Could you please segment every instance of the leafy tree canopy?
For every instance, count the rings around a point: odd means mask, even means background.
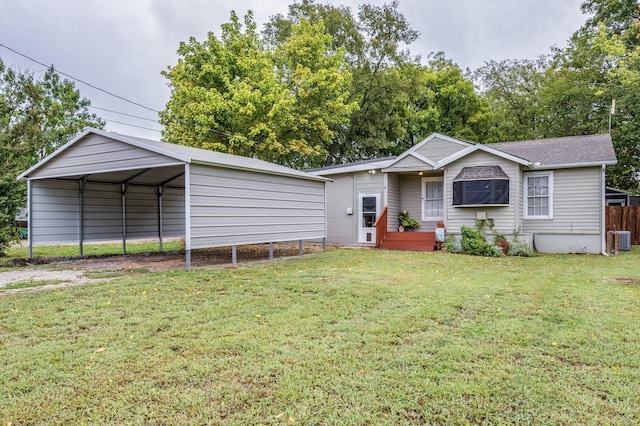
[[[104,122],[96,116],[88,112],[89,101],[81,97],[79,92],[69,80],[61,80],[53,68],[48,69],[41,79],[36,79],[32,74],[19,72],[5,66],[0,58],[0,161],[2,165],[0,169],[0,255],[16,237],[14,225],[15,216],[26,204],[26,186],[21,182],[16,181],[17,175],[43,158],[65,143],[75,134],[87,126],[102,128]]]

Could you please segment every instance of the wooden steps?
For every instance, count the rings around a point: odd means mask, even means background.
[[[380,244],[378,248],[392,250],[423,251],[434,251],[437,247],[435,236],[435,232],[387,232]]]

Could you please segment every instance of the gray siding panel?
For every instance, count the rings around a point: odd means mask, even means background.
[[[50,160],[46,165],[33,173],[29,177],[38,179],[50,177],[69,176],[98,173],[105,171],[132,169],[139,169],[147,167],[174,164],[179,161],[159,154],[98,135],[89,135]]]
[[[64,243],[79,243],[80,210],[79,186],[77,181],[59,180],[34,180],[32,194],[32,227],[30,231],[33,245]],[[85,187],[83,205],[83,238],[85,242],[97,241],[122,240],[122,212],[120,190],[120,185],[88,182]],[[127,239],[148,238],[158,238],[158,207],[156,187],[132,186],[128,189],[126,199],[126,211]],[[182,188],[167,188],[163,197],[163,232],[165,238],[184,236],[184,192]]]
[[[332,244],[353,244],[355,241],[355,230],[357,214],[357,203],[354,199],[354,176],[352,174],[332,177],[333,181],[326,184],[327,196],[327,241]],[[347,214],[347,208],[352,208],[353,214]]]
[[[421,148],[416,151],[423,156],[437,162],[456,153],[466,148],[466,146],[458,143],[452,142],[436,137],[421,147]]]
[[[553,220],[541,220],[525,219],[524,226],[526,231],[532,233],[547,233],[552,234],[556,233],[569,234],[599,234],[601,226],[600,216],[603,202],[601,198],[601,170],[599,167],[568,169],[560,169],[553,171]]]
[[[52,180],[50,181],[33,181],[31,196],[32,202],[30,238],[33,245],[39,245],[61,243],[70,243],[79,241],[79,191],[77,182]]]
[[[475,152],[449,165],[446,171],[444,184],[445,198],[445,223],[448,233],[459,233],[462,226],[474,227],[477,211],[486,212],[488,218],[494,219],[495,230],[506,235],[510,235],[521,226],[518,219],[521,209],[516,206],[519,201],[518,193],[522,190],[518,177],[520,173],[519,165],[508,160],[483,152]],[[510,182],[509,188],[510,198],[509,206],[493,207],[489,206],[457,207],[452,206],[453,180],[464,167],[485,165],[498,165],[509,176]]]
[[[388,198],[388,215],[387,228],[389,232],[396,232],[398,229],[398,225],[397,218],[401,210],[401,175],[391,173],[388,176],[388,186],[387,190]]]
[[[191,199],[191,248],[198,248],[219,246],[324,238],[326,234],[325,228],[325,199],[324,182],[319,182],[288,177],[195,165],[191,165],[190,189]]]

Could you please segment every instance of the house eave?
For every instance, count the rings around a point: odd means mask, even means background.
[[[588,162],[576,163],[554,164],[541,164],[531,163],[529,167],[532,170],[540,170],[563,169],[575,168],[594,167],[609,166],[617,164],[617,160],[611,160],[609,161]]]

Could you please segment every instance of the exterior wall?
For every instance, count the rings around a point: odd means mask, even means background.
[[[477,212],[486,212],[486,217],[494,219],[495,230],[506,235],[510,235],[516,230],[521,229],[519,218],[521,214],[521,203],[519,194],[522,190],[519,165],[515,163],[484,152],[475,152],[449,165],[445,173],[444,186],[445,208],[445,222],[447,234],[451,233],[459,234],[462,226],[474,227]],[[498,165],[510,178],[509,190],[510,200],[510,206],[491,207],[487,206],[461,207],[454,207],[452,203],[453,195],[453,180],[464,167],[484,165]]]
[[[601,216],[604,203],[602,196],[602,171],[600,167],[589,167],[591,168],[559,169],[553,171],[553,219],[545,220],[527,219],[523,221],[523,230],[534,235],[534,242],[538,251],[547,252],[557,252],[600,253],[602,249],[601,236]]]
[[[358,205],[354,197],[354,176],[350,174],[346,175],[332,176],[333,182],[326,182],[327,212],[327,241],[333,244],[353,244],[356,238],[355,231]],[[351,214],[347,214],[347,209],[351,209]]]
[[[416,220],[420,223],[420,227],[416,229],[419,231],[432,230],[430,229],[425,229],[425,223],[421,221],[422,202],[421,197],[421,177],[416,174],[409,175],[402,175],[401,178],[402,183],[401,188],[401,210],[407,210],[410,217]],[[398,226],[397,215],[393,216],[395,217],[389,219],[395,224],[396,230]]]
[[[79,185],[77,181],[61,180],[33,180],[32,199],[32,216],[30,234],[32,245],[64,243],[78,243],[80,238],[80,204]],[[88,182],[85,187],[83,198],[83,242],[115,240],[122,240],[122,214],[120,184]],[[126,194],[126,233],[128,239],[147,238],[158,238],[159,219],[156,187],[138,186],[131,185]],[[167,188],[163,196],[163,238],[180,237],[184,235],[184,188]]]
[[[384,170],[387,172],[404,172],[408,171],[429,170],[433,170],[433,166],[427,164],[423,161],[413,156],[409,155],[395,163],[390,167]]]
[[[29,178],[40,178],[94,174],[106,171],[138,169],[163,165],[176,164],[177,160],[98,135],[92,134],[76,143],[46,163],[46,166],[32,173]]]
[[[320,182],[260,173],[210,167],[192,164],[190,179],[190,198],[191,248],[201,248],[219,246],[260,243],[306,239],[317,239],[326,237],[325,200],[325,182]]]
[[[388,208],[388,215],[387,228],[388,232],[396,232],[398,229],[397,217],[402,209],[401,204],[402,197],[401,193],[402,183],[402,178],[400,174],[389,173],[388,176],[387,198],[388,202],[387,206]]]
[[[435,137],[417,150],[418,153],[425,157],[437,162],[467,147],[467,146]]]
[[[60,243],[70,243],[79,241],[79,187],[76,181],[53,180],[39,181],[32,181],[31,202],[31,227],[29,231],[29,237],[32,244],[37,245]]]

